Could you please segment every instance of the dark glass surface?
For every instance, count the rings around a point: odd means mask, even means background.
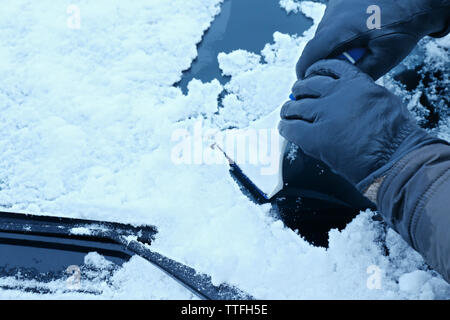
[[[312,26],[312,20],[301,14],[287,14],[285,10],[279,6],[279,0],[225,0],[222,5],[220,14],[215,18],[210,27],[206,32],[201,42],[198,46],[198,56],[193,62],[190,69],[184,72],[181,81],[177,84],[186,94],[187,90],[187,84],[194,78],[207,82],[217,78],[223,84],[227,82],[228,78],[222,76],[217,59],[217,55],[221,52],[228,53],[238,49],[242,49],[259,54],[266,44],[273,41],[273,33],[277,31],[289,34],[301,34]]]

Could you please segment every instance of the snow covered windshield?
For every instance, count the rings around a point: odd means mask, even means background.
[[[327,235],[329,247],[314,246],[280,220],[270,204],[258,205],[247,198],[230,175],[228,163],[210,164],[204,158],[211,144],[208,132],[243,127],[271,112],[287,99],[296,77],[295,65],[306,43],[312,38],[325,9],[325,4],[310,1],[176,0],[97,0],[70,6],[65,2],[50,0],[14,0],[0,10],[0,150],[0,205],[4,211],[118,222],[135,225],[156,225],[159,233],[152,245],[153,250],[211,276],[212,284],[228,283],[260,299],[373,299],[450,298],[450,286],[434,272],[428,269],[420,255],[413,250],[394,232],[375,219],[376,212],[363,211],[341,231],[334,229]],[[0,277],[0,298],[96,298],[191,299],[195,296],[138,255],[115,260],[94,251],[76,257],[82,274],[81,286],[67,287],[67,277],[76,274],[78,268],[58,278],[30,279],[17,272]],[[442,88],[448,86],[450,36],[440,39],[424,39],[408,60],[378,82],[402,96],[417,119],[426,128],[449,141],[448,99]],[[186,135],[192,143],[192,154],[174,153],[174,146]],[[244,22],[260,21],[263,16],[268,23],[257,25],[264,31],[256,35]],[[3,254],[0,261],[6,265],[10,259]],[[198,159],[195,147],[205,151]],[[424,86],[423,77],[430,78]]]

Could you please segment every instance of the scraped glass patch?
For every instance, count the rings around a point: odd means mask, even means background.
[[[198,56],[193,62],[190,68],[184,72],[181,81],[175,84],[182,89],[183,93],[187,94],[187,86],[190,81],[195,78],[205,82],[209,82],[214,79],[218,80],[223,84],[229,80],[229,77],[223,76],[219,67],[217,57],[219,53],[223,52],[228,53],[240,49],[255,53],[259,53],[264,47],[268,43],[272,42],[274,32],[278,31],[292,35],[297,34],[299,35],[312,26],[312,20],[300,13],[296,14],[287,14],[286,10],[280,7],[279,0],[225,0],[222,5],[220,14],[216,17],[208,31],[207,31],[198,47]]]

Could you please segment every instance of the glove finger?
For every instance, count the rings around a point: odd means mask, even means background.
[[[310,154],[313,152],[314,142],[313,138],[314,136],[315,126],[307,122],[300,120],[286,120],[282,119],[279,124],[278,128],[280,135],[299,146],[304,153]]]
[[[319,75],[332,78],[333,79],[339,79],[343,77],[348,77],[356,75],[362,72],[359,69],[350,63],[345,61],[343,61],[336,59],[329,59],[325,60],[321,60],[315,63],[310,67],[306,70],[305,77],[307,78]]]
[[[376,80],[385,74],[402,61],[413,49],[416,45],[418,40],[414,36],[407,34],[392,34],[384,35],[370,41],[368,45],[369,51],[361,60],[356,63],[356,66],[369,75],[375,80]]]
[[[282,119],[291,120],[299,120],[311,123],[315,122],[318,117],[317,111],[315,110],[314,105],[317,99],[303,99],[296,101],[289,101],[285,103],[281,109],[280,115]]]
[[[329,45],[324,45],[323,42],[316,37],[309,41],[306,45],[302,53],[300,58],[297,63],[296,67],[297,79],[304,79],[306,71],[309,67],[317,61],[321,60],[327,57],[331,53],[328,51]]]
[[[315,76],[302,80],[298,80],[294,85],[292,89],[292,93],[294,97],[298,100],[306,98],[316,98],[320,97],[325,96],[330,88],[334,84],[335,80],[329,77],[321,76]]]

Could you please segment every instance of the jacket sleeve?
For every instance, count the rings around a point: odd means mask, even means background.
[[[450,282],[450,146],[443,143],[437,143],[420,148],[410,153],[400,160],[396,164],[386,175],[378,191],[377,202],[379,211],[386,221],[395,230],[416,250],[422,255],[428,264]]]

